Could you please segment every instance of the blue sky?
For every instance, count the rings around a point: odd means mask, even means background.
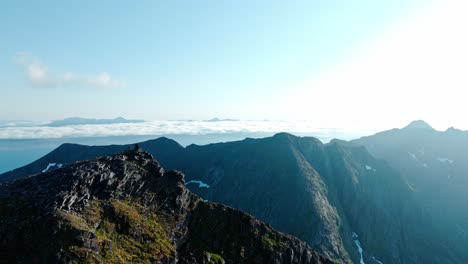
[[[353,69],[361,69],[357,76],[373,66],[359,64],[360,57],[369,58],[369,50],[377,49],[377,54],[388,54],[387,49],[395,51],[399,44],[388,47],[378,43],[393,37],[393,31],[403,32],[406,27],[394,27],[400,23],[420,26],[418,16],[426,12],[435,17],[441,14],[429,10],[444,1],[398,0],[310,1],[141,1],[135,2],[119,1],[3,1],[0,5],[0,75],[2,99],[0,106],[0,120],[26,119],[31,120],[48,120],[76,116],[103,118],[121,116],[151,120],[176,119],[206,119],[214,117],[249,119],[316,119],[319,125],[346,127],[351,125],[346,109],[329,114],[328,107],[337,108],[332,97],[356,87],[356,93],[344,93],[352,101],[354,95],[360,104],[366,90],[359,90],[360,79],[348,86],[330,89],[323,82],[324,76],[337,76],[344,85],[349,83],[340,68],[344,63]],[[426,118],[444,127],[442,117],[436,114],[427,116],[425,110],[400,115],[390,121],[399,126],[413,118]],[[362,109],[353,113],[352,124],[360,124],[380,117],[363,115]],[[319,100],[323,102],[320,109],[307,107]],[[380,100],[377,93],[368,96],[370,100]],[[460,119],[454,119],[455,125],[464,126]],[[344,103],[343,107],[353,107],[343,101],[338,101]],[[381,110],[383,116],[390,113]]]

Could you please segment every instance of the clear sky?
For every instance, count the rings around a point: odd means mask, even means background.
[[[453,126],[468,129],[466,94],[467,87],[468,5],[465,0],[387,0],[221,1],[35,1],[7,1],[0,2],[0,120],[49,120],[75,116],[105,118],[120,116],[150,120],[227,118],[250,119],[312,120],[319,126],[350,128],[360,127],[385,128],[403,125],[414,119],[424,119],[439,129]]]

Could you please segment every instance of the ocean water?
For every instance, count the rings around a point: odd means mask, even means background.
[[[241,140],[247,137],[262,137],[271,136],[273,133],[232,133],[230,134],[217,134],[195,135],[162,135],[140,136],[121,136],[95,137],[44,139],[0,139],[0,174],[28,164],[42,157],[64,143],[72,143],[88,145],[132,144],[164,136],[173,139],[183,146],[194,144],[202,145],[211,143]]]

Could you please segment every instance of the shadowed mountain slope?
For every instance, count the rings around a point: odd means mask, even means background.
[[[202,146],[192,145],[184,148],[169,139],[163,138],[141,143],[142,148],[155,155],[164,167],[181,169],[186,175],[188,188],[203,198],[238,208],[269,224],[274,228],[301,238],[329,259],[344,263],[359,263],[361,259],[367,263],[413,263],[430,262],[434,259],[426,253],[427,249],[433,249],[444,261],[447,249],[437,247],[437,242],[430,232],[431,224],[421,225],[425,218],[424,212],[414,201],[414,192],[401,175],[382,161],[377,160],[362,147],[345,146],[337,143],[323,144],[317,139],[309,137],[297,137],[283,132],[272,137],[206,145]],[[22,177],[24,171],[38,173],[51,163],[69,163],[128,148],[124,146],[93,147],[76,145],[63,145],[43,158],[29,165],[6,174],[9,178]],[[73,156],[67,157],[67,153],[81,153]]]
[[[332,263],[314,251],[304,242],[290,236],[274,231],[271,227],[240,211],[218,204],[205,202],[185,188],[183,174],[175,171],[165,172],[155,160],[145,152],[137,149],[110,156],[76,163],[62,168],[17,180],[0,186],[0,263],[210,263]]]
[[[414,191],[418,206],[422,209],[427,217],[423,223],[432,223],[432,232],[438,239],[439,247],[444,249],[447,253],[447,259],[435,259],[440,263],[463,263],[468,261],[468,253],[465,248],[468,243],[468,181],[468,132],[452,128],[442,131],[437,131],[424,121],[418,120],[401,129],[394,129],[378,133],[374,135],[347,142],[339,142],[344,145],[364,146],[376,157],[386,161],[399,172],[408,184]]]

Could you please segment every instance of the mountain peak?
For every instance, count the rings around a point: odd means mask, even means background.
[[[430,130],[434,130],[429,124],[422,120],[416,120],[414,121],[413,121],[408,125],[405,127],[403,128],[406,129],[421,129]]]
[[[83,161],[5,184],[0,186],[0,210],[2,214],[0,221],[0,233],[1,241],[0,255],[5,263],[29,263],[41,260],[45,263],[89,263],[173,263],[177,261],[181,263],[239,263],[246,259],[268,263],[333,263],[298,239],[275,231],[268,225],[238,210],[219,204],[208,203],[193,194],[184,186],[184,174],[176,171],[165,171],[151,155],[137,146],[114,155]]]
[[[448,128],[447,128],[446,132],[452,133],[457,132],[461,132],[463,131],[452,126]]]

